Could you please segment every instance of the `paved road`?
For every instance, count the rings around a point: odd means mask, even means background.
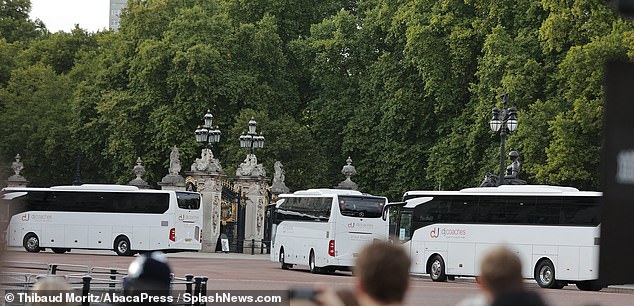
[[[312,275],[305,266],[287,271],[281,270],[278,264],[268,261],[268,255],[262,255],[186,253],[168,254],[170,264],[177,277],[191,274],[209,277],[208,290],[246,289],[251,290],[285,290],[292,287],[333,286],[340,288],[351,287],[354,280],[350,273],[338,273],[334,275]],[[551,306],[634,306],[634,288],[609,288],[599,292],[586,292],[577,290],[573,285],[561,290],[549,290],[538,288],[534,282],[528,282],[529,287],[540,292]],[[443,283],[435,283],[426,278],[412,278],[411,287],[407,297],[407,305],[453,306],[462,299],[478,292],[477,286],[472,279],[459,279],[455,281]],[[102,251],[75,251],[65,254],[55,254],[49,251],[40,253],[27,253],[16,247],[5,253],[4,260],[54,263],[126,268],[135,257],[117,257],[114,252]]]

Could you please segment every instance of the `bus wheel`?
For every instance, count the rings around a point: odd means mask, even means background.
[[[560,289],[564,287],[566,283],[559,282],[555,280],[555,271],[553,263],[548,259],[544,259],[538,263],[537,267],[536,267],[534,276],[536,281],[540,287],[545,288]]]
[[[600,290],[605,287],[599,281],[593,280],[595,281],[585,281],[577,283],[576,284],[576,285],[579,290],[586,291],[600,291]]]
[[[54,253],[58,254],[62,254],[68,251],[68,249],[64,248],[51,248]]]
[[[444,282],[447,280],[447,276],[445,272],[445,265],[444,261],[440,255],[434,255],[431,260],[431,264],[429,266],[429,273],[432,280],[433,281],[440,282]]]
[[[124,236],[120,236],[115,240],[114,247],[114,251],[120,256],[129,256],[133,254],[133,253],[130,249],[130,243],[128,238]]]
[[[285,256],[283,246],[280,250],[280,255],[279,260],[282,269],[287,270],[293,266],[285,263]]]
[[[33,233],[28,233],[25,237],[23,241],[23,245],[25,249],[29,252],[36,253],[40,251],[41,250],[39,244],[39,239],[37,235]]]
[[[310,251],[309,260],[309,264],[310,272],[314,274],[320,273],[321,271],[321,269],[317,267],[316,268],[315,259],[314,251],[312,250]]]

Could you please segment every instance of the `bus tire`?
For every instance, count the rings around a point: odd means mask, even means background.
[[[63,248],[51,248],[52,251],[57,254],[63,254],[70,250],[69,249]]]
[[[37,235],[33,233],[29,233],[24,237],[23,241],[23,245],[27,252],[35,253],[40,252],[41,249],[39,245],[39,239]]]
[[[603,284],[596,280],[591,280],[593,281],[584,281],[576,283],[576,285],[579,290],[586,291],[599,291],[606,286],[603,285]]]
[[[313,250],[311,249],[309,256],[309,264],[310,272],[314,274],[322,273],[321,272],[321,268],[317,267],[315,261],[315,255]]]
[[[535,269],[534,277],[539,286],[543,288],[560,289],[564,287],[565,283],[556,280],[555,275],[555,269],[553,263],[548,259],[544,259],[539,261]]]
[[[440,255],[435,255],[431,257],[430,263],[428,267],[428,272],[432,281],[439,282],[443,282],[447,281],[447,276],[445,270],[445,265],[444,261]]]
[[[285,255],[283,247],[281,247],[280,250],[280,254],[279,261],[281,265],[281,269],[286,270],[290,269],[292,266],[292,265],[285,263]]]
[[[125,236],[120,236],[115,239],[114,246],[114,251],[120,256],[130,256],[134,254],[131,250],[130,246],[130,242],[128,238]]]

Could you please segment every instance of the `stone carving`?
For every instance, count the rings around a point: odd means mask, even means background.
[[[177,175],[180,173],[181,169],[181,165],[179,157],[180,157],[179,151],[177,147],[175,146],[174,145],[170,154],[170,163],[169,170],[168,170],[170,175]]]
[[[181,166],[179,157],[180,157],[178,149],[175,145],[171,150],[170,157],[170,162],[168,171],[167,175],[163,177],[159,185],[164,186],[185,186],[185,180],[182,176],[178,175],[181,170]]]
[[[289,192],[289,188],[285,185],[285,172],[282,164],[279,160],[274,163],[274,176],[271,191],[275,194],[280,194]]]
[[[262,225],[264,217],[263,212],[263,200],[261,199],[259,199],[259,205],[258,203],[256,226],[257,233],[258,235],[261,233],[262,229]]]
[[[7,179],[7,187],[25,187],[28,185],[28,181],[19,173],[24,169],[20,154],[15,155],[15,160],[12,164],[12,168],[15,174],[11,176]]]
[[[12,168],[15,174],[14,176],[18,176],[19,177],[21,176],[20,173],[23,169],[23,163],[21,162],[21,158],[20,154],[18,154],[15,156],[15,160],[12,164]]]
[[[236,171],[236,176],[266,176],[266,174],[263,165],[257,163],[257,157],[253,154],[248,154],[245,160],[240,165]]]
[[[206,148],[201,150],[201,158],[196,158],[195,162],[191,166],[191,171],[193,172],[198,171],[203,172],[220,173],[222,172],[222,168],[218,159],[215,159],[211,150]]]
[[[144,166],[142,166],[142,160],[139,156],[136,161],[136,165],[133,169],[134,174],[135,172],[136,178],[137,179],[141,179],[141,176],[146,173]]]
[[[346,161],[348,165],[344,165],[341,172],[346,176],[346,179],[338,184],[338,186],[334,187],[337,189],[341,189],[358,190],[358,185],[349,178],[357,173],[356,172],[355,167],[351,165],[352,161],[350,157],[348,157]]]
[[[142,164],[142,160],[139,156],[136,161],[136,164],[133,169],[134,174],[135,172],[136,178],[132,180],[127,184],[131,185],[136,186],[140,188],[148,188],[150,187],[148,183],[141,178],[145,173],[146,171],[143,165]]]
[[[212,219],[213,226],[212,229],[215,233],[217,225],[218,224],[219,216],[218,209],[219,211],[220,207],[217,203],[217,200],[214,201],[213,209],[214,211]]]

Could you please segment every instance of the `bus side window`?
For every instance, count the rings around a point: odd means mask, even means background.
[[[598,218],[599,210],[596,198],[590,197],[569,197],[564,199],[563,198],[562,209],[562,224],[573,225],[594,226],[598,225]]]
[[[512,224],[532,224],[531,215],[534,215],[535,205],[535,197],[517,197],[509,198],[507,205],[507,209],[510,211],[514,211],[512,220],[510,220]]]
[[[549,225],[560,225],[560,215],[562,198],[558,196],[546,196],[544,197],[538,197],[535,204],[535,214],[533,217],[534,224]]]
[[[476,218],[477,198],[461,196],[454,196],[450,204],[451,219],[450,221],[454,223],[475,223]]]

